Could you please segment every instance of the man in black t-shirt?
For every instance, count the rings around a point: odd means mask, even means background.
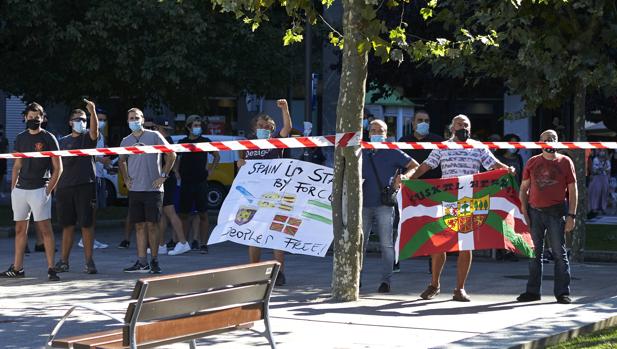
[[[80,156],[78,157],[62,157],[64,174],[59,181],[56,196],[57,217],[63,230],[61,257],[55,266],[56,272],[65,272],[69,270],[69,258],[74,239],[75,225],[79,222],[81,229],[85,260],[85,272],[89,274],[98,273],[93,260],[94,230],[94,211],[96,207],[96,178],[94,156]],[[62,150],[90,149],[96,147],[99,136],[99,128],[95,105],[92,101],[84,100],[87,105],[87,109],[90,115],[90,129],[86,128],[87,117],[85,112],[80,109],[73,110],[69,116],[70,134],[60,138],[59,143]]]
[[[4,177],[7,171],[7,159],[0,159],[0,196],[4,197]],[[2,124],[0,126],[0,153],[4,154],[8,152],[9,143],[7,138],[5,137]]]
[[[177,178],[180,182],[179,211],[183,224],[183,230],[188,233],[189,227],[189,215],[193,210],[197,211],[200,221],[200,249],[203,253],[207,253],[207,245],[209,237],[209,224],[207,211],[208,197],[208,188],[207,179],[210,172],[214,171],[220,160],[220,155],[216,152],[190,152],[186,153],[180,153],[175,164],[175,170]],[[188,136],[178,141],[179,144],[188,143],[194,143],[211,142],[211,140],[202,136],[203,125],[202,120],[198,115],[192,115],[187,118],[185,126],[185,130]],[[212,164],[208,164],[208,154],[213,156]]]
[[[429,131],[430,125],[430,117],[427,111],[422,110],[418,110],[414,115],[412,122],[413,134],[405,135],[399,139],[399,142],[441,142],[446,140],[442,137]],[[412,149],[405,149],[404,152],[415,160],[420,163],[427,159],[432,150],[428,149],[420,149],[416,150]],[[436,168],[428,171],[419,178],[424,179],[439,179],[442,175],[440,166]],[[398,234],[398,226],[399,220],[398,211],[395,210],[394,228],[395,234]],[[398,262],[394,266],[394,272],[400,272],[400,266]],[[428,269],[430,274],[432,268],[431,260],[429,257],[429,265]],[[396,235],[394,239],[396,242]]]
[[[429,132],[430,124],[430,118],[429,113],[423,110],[420,110],[416,112],[412,121],[413,131],[413,134],[405,135],[399,139],[399,142],[441,142],[446,140],[444,138],[436,134]],[[420,149],[416,150],[412,149],[402,150],[419,163],[422,163],[428,157],[432,150],[430,149]],[[440,166],[436,168],[426,172],[420,179],[436,179],[441,178],[441,171]]]
[[[1,278],[20,278],[25,277],[23,262],[27,238],[28,226],[31,212],[37,226],[42,233],[48,267],[48,280],[53,281],[60,281],[53,266],[54,266],[55,243],[51,222],[51,194],[57,184],[62,172],[62,163],[58,157],[46,157],[42,158],[23,158],[15,159],[12,172],[11,200],[15,223],[15,255],[14,262],[7,271],[0,273]],[[27,105],[24,114],[27,130],[17,135],[14,146],[15,152],[37,152],[58,150],[58,144],[56,139],[52,134],[41,128],[45,113],[41,105],[33,102]]]

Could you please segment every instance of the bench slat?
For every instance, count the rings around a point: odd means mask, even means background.
[[[147,321],[185,315],[195,312],[226,307],[232,307],[245,304],[256,303],[263,303],[268,286],[268,284],[257,284],[208,292],[147,301],[143,303],[137,321]],[[128,307],[125,319],[127,323],[130,322],[135,310],[136,303],[132,302]]]
[[[226,329],[233,329],[239,324],[252,322],[262,320],[264,316],[262,304],[254,304],[199,314],[187,317],[141,324],[136,327],[136,339],[137,343],[146,343],[150,344],[154,342],[167,341],[175,338],[174,342],[203,337],[211,332]],[[129,329],[126,325],[124,328],[124,336],[125,340],[124,345],[128,346],[128,335]]]
[[[115,346],[123,347],[123,339],[121,334],[120,338],[112,339],[106,341],[102,341],[89,343],[83,343],[79,342],[74,344],[73,349],[93,349],[98,348],[102,346],[112,346],[117,345]]]
[[[237,266],[204,271],[193,272],[160,276],[138,280],[137,284],[132,295],[132,299],[137,299],[144,284],[148,282],[148,288],[144,298],[159,297],[181,293],[185,294],[210,289],[217,289],[226,287],[230,285],[238,285],[262,282],[271,279],[275,262],[262,262],[260,263],[248,264]]]
[[[117,328],[119,329],[114,330],[91,333],[82,335],[56,339],[52,340],[52,347],[57,348],[69,348],[73,345],[78,342],[84,343],[91,342],[101,342],[108,341],[111,339],[122,339],[122,328]]]
[[[124,346],[121,341],[120,342],[116,342],[104,344],[101,344],[91,348],[89,349],[118,349],[131,348],[128,346]]]
[[[93,333],[53,340],[52,346],[60,348],[89,349],[101,348],[107,349],[128,348],[130,331],[129,323],[134,318],[137,304],[141,304],[134,334],[139,348],[151,348],[191,340],[234,330],[241,324],[262,320],[268,315],[266,305],[272,285],[272,279],[279,270],[279,263],[275,261],[264,262],[193,272],[160,276],[138,280],[132,293],[133,301],[129,303],[125,317],[127,324],[120,329]]]

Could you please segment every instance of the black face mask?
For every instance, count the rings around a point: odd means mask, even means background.
[[[458,140],[462,142],[466,142],[469,137],[469,131],[466,129],[459,129],[455,131],[455,135]]]
[[[556,149],[552,148],[550,149],[543,149],[543,151],[549,154],[551,154],[556,153]],[[546,143],[551,143],[556,142],[556,139],[552,138],[545,140]]]
[[[32,120],[27,120],[26,123],[27,128],[31,130],[38,130],[41,125],[41,124],[40,120],[30,119]]]

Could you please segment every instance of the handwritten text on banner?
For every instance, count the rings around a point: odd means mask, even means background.
[[[247,160],[245,165],[240,169],[221,208],[218,218],[218,224],[213,231],[208,244],[230,241],[246,245],[282,250],[297,254],[324,256],[333,239],[331,196],[333,172],[331,168],[293,159],[275,159],[271,160]]]

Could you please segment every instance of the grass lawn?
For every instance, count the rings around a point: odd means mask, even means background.
[[[572,349],[579,348],[602,349],[612,349],[617,348],[617,327],[613,327],[600,331],[577,337],[557,345],[548,347],[550,349]]]
[[[596,250],[613,251],[617,251],[617,226],[609,225],[600,225],[588,224],[586,232],[586,250]]]

